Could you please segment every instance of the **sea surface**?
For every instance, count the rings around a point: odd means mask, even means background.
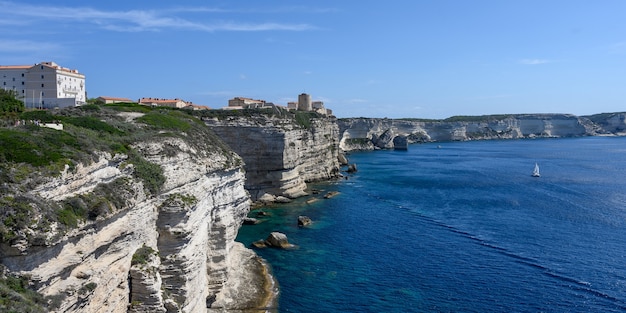
[[[351,163],[356,163],[359,171],[347,179],[313,186],[323,191],[318,197],[329,191],[340,191],[338,196],[306,205],[304,197],[288,205],[261,209],[270,214],[261,224],[242,227],[237,239],[247,245],[275,231],[282,231],[297,248],[292,250],[264,249],[255,251],[270,263],[280,286],[279,312],[626,312],[626,138],[588,137],[587,138],[456,142],[409,145],[409,151],[378,151],[353,153],[348,156]],[[298,215],[307,215],[315,222],[310,228],[297,228]],[[541,178],[530,177],[536,162],[541,170]]]

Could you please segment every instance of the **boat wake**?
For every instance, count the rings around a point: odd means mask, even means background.
[[[609,301],[622,310],[626,310],[626,304],[620,299],[599,290],[593,288],[591,283],[571,277],[542,265],[539,260],[529,257],[523,256],[488,241],[470,233],[427,216],[413,211],[413,213],[422,221],[461,236],[473,242],[505,256],[513,259],[518,263],[535,269],[545,276],[564,282],[567,287],[577,291],[581,291],[589,294]]]

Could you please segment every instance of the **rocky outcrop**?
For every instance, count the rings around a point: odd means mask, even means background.
[[[298,216],[297,223],[297,224],[299,227],[303,227],[308,226],[312,224],[312,220],[307,216]]]
[[[602,134],[610,134],[622,136],[626,135],[626,113],[623,112],[619,113],[604,113],[588,116],[584,116],[593,122],[597,125],[596,132]]]
[[[468,117],[455,117],[444,120],[430,120],[351,118],[338,120],[341,135],[340,148],[345,151],[359,150],[389,149],[394,148],[405,149],[407,144],[418,142],[454,141],[492,139],[509,139],[547,137],[570,137],[594,135],[605,133],[617,134],[625,129],[624,114],[615,114],[600,117],[596,116],[595,120],[589,117],[579,117],[567,114],[519,114],[517,115],[503,115]]]
[[[258,248],[272,247],[276,248],[285,249],[295,248],[293,244],[289,243],[287,236],[283,233],[279,232],[271,232],[265,240],[260,240],[254,243],[253,245]]]
[[[30,197],[34,206],[38,203],[73,203],[87,197],[100,188],[115,188],[111,193],[117,200],[106,200],[98,216],[92,219],[79,221],[76,227],[65,233],[59,232],[58,224],[52,224],[40,235],[36,229],[28,229],[16,239],[2,243],[1,263],[13,273],[30,276],[39,292],[52,300],[49,309],[55,312],[204,312],[213,308],[223,310],[265,307],[271,300],[273,282],[263,262],[253,252],[234,241],[240,226],[250,207],[250,199],[245,187],[245,176],[240,158],[231,151],[221,149],[201,140],[190,141],[183,134],[176,136],[159,136],[133,144],[133,149],[149,162],[161,168],[165,180],[156,194],[145,188],[147,181],[136,178],[137,165],[131,163],[128,155],[102,153],[96,162],[65,170],[60,176],[53,177],[20,197]],[[155,253],[146,257],[145,263],[134,264],[139,252],[147,248]],[[42,238],[38,242],[30,237]]]
[[[338,147],[338,126],[334,117],[329,117],[303,112],[295,113],[277,110],[279,111],[262,113],[256,112],[251,116],[244,116],[234,115],[217,118],[208,117],[203,119],[220,138],[242,157],[245,163],[246,177],[246,188],[255,202],[266,194],[293,198],[306,195],[307,182],[330,179],[339,176]]]

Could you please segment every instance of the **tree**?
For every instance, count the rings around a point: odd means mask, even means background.
[[[0,89],[0,113],[18,112],[22,112],[25,108],[24,104],[21,100],[17,99],[17,92],[13,90],[8,90]]]

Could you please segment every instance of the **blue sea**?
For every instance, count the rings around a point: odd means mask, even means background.
[[[585,138],[454,142],[410,145],[408,151],[378,151],[353,153],[348,156],[351,163],[357,163],[358,172],[343,180],[312,186],[324,191],[318,197],[329,191],[340,191],[338,196],[306,205],[304,197],[286,205],[261,209],[271,214],[261,224],[242,227],[237,239],[247,245],[275,231],[283,232],[297,248],[292,250],[256,249],[257,253],[269,262],[280,287],[279,312],[626,312],[626,138],[587,137]],[[310,228],[297,228],[298,215],[307,215],[315,222]],[[536,162],[541,170],[541,178],[530,177]]]

